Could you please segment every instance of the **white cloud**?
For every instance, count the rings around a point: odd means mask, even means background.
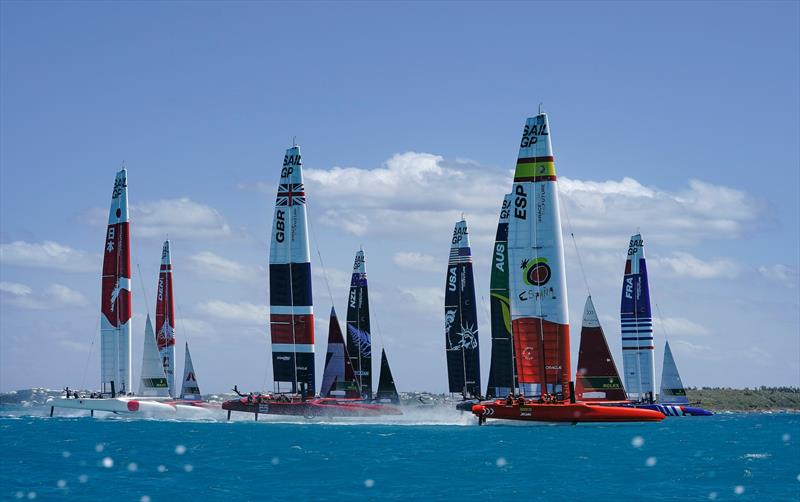
[[[45,241],[41,243],[30,243],[22,241],[16,241],[6,244],[0,244],[0,263],[12,265],[51,269],[70,272],[80,272],[95,271],[99,273],[101,268],[101,263],[99,255],[94,255],[51,241]]]
[[[739,265],[733,260],[721,258],[717,258],[705,261],[685,252],[673,252],[671,257],[657,257],[650,260],[655,263],[669,268],[675,275],[697,279],[705,279],[724,278],[731,279],[735,278],[739,275],[740,269]]]
[[[88,304],[87,299],[81,293],[63,285],[57,284],[51,284],[46,291],[46,295],[50,297],[59,303],[66,306],[84,306]]]
[[[758,210],[754,201],[742,191],[690,179],[687,188],[673,192],[645,186],[634,179],[626,177],[619,181],[585,181],[559,177],[559,190],[562,197],[562,208],[566,216],[565,227],[571,226],[577,231],[579,243],[594,247],[620,248],[619,242],[641,227],[646,240],[656,240],[673,244],[692,244],[711,239],[740,237],[749,224],[754,221]]]
[[[400,288],[400,292],[408,299],[412,300],[412,303],[418,308],[428,313],[432,313],[444,307],[444,288],[432,287],[411,287],[409,288]]]
[[[444,269],[444,264],[431,255],[415,252],[398,252],[394,254],[393,259],[394,263],[401,267],[409,269],[422,271],[437,272]]]
[[[263,267],[242,264],[228,259],[208,251],[203,251],[189,257],[189,268],[197,274],[225,281],[266,281],[266,273]]]
[[[132,220],[136,223],[134,235],[144,237],[165,237],[168,233],[171,237],[194,238],[210,238],[227,236],[231,234],[231,230],[227,222],[217,210],[207,205],[195,202],[188,198],[168,199],[146,202],[130,206]]]
[[[304,173],[312,210],[319,208],[319,222],[358,236],[369,234],[390,234],[413,235],[425,231],[445,235],[464,211],[469,222],[474,242],[488,242],[492,240],[503,195],[511,188],[511,171],[479,165],[462,159],[450,160],[428,153],[406,152],[390,157],[383,166],[375,168],[335,167],[328,169],[307,168]],[[561,176],[558,183],[565,217],[565,233],[574,228],[580,244],[586,247],[612,249],[624,248],[627,238],[639,227],[648,239],[671,244],[696,244],[704,240],[738,238],[756,219],[758,209],[755,202],[743,191],[691,179],[684,189],[669,191],[646,185],[628,176],[620,180],[580,180]],[[266,193],[274,194],[275,187],[271,184],[259,184]]]
[[[239,325],[252,325],[265,326],[269,323],[268,306],[264,305],[258,305],[247,302],[231,303],[220,300],[211,300],[198,305],[196,310],[202,314]]]
[[[25,309],[33,309],[35,310],[62,306],[66,307],[77,306],[84,306],[88,304],[86,298],[79,292],[59,284],[52,284],[46,288],[44,294],[38,294],[29,286],[24,284],[4,281],[0,283],[0,290],[3,294],[3,300],[14,306]]]
[[[4,292],[9,293],[15,296],[27,296],[32,294],[33,290],[28,286],[24,284],[4,281],[0,282],[0,291]]]
[[[798,273],[797,269],[794,269],[783,264],[774,264],[776,265],[760,266],[758,269],[762,276],[768,279],[782,283],[788,287],[797,287],[798,283]]]

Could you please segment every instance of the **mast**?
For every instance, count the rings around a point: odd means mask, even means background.
[[[591,296],[587,296],[583,315],[576,382],[576,391],[577,399],[583,401],[625,401],[627,397],[600,323]]]
[[[146,397],[170,397],[168,384],[167,380],[157,346],[156,338],[149,313],[146,318],[146,323],[144,335],[144,343],[142,355],[142,364],[139,390],[138,395]]]
[[[173,397],[177,396],[175,381],[175,324],[172,269],[170,249],[170,241],[166,240],[163,245],[156,300],[156,309],[157,343],[169,389],[169,394]]]
[[[367,399],[372,399],[373,391],[372,385],[371,340],[369,302],[365,255],[363,250],[358,250],[355,256],[348,299],[348,305],[346,322],[347,326],[347,351],[357,379],[360,383],[361,396]]]
[[[379,382],[376,399],[380,401],[389,401],[396,404],[399,403],[399,395],[396,388],[386,354],[384,349],[381,350],[381,362]]]
[[[127,169],[122,169],[116,174],[104,247],[104,255],[102,277],[101,311],[101,389],[103,393],[131,393],[131,326],[130,321],[132,308],[131,301],[130,237],[127,187]]]
[[[547,115],[542,113],[526,120],[516,167],[512,192],[514,199],[510,214],[508,243],[509,251],[512,326],[519,384],[526,397],[540,396],[543,390],[563,400],[569,399],[570,366],[568,306],[562,237],[556,176]]]
[[[455,224],[451,245],[445,288],[445,336],[449,391],[453,393],[461,393],[464,399],[473,396],[479,396],[481,391],[479,357],[479,342],[472,262],[467,223],[463,219]]]
[[[509,211],[512,203],[512,194],[506,194],[501,209],[495,240],[490,282],[490,308],[492,341],[489,380],[486,394],[487,398],[498,397],[504,397],[515,390],[517,386],[514,355],[512,339],[511,314],[509,295],[508,230]]]
[[[197,381],[188,345],[188,341],[185,344],[185,360],[180,399],[187,400],[201,400],[202,398]]]
[[[668,342],[666,341],[665,346],[660,392],[659,401],[666,404],[690,404]]]
[[[356,398],[361,396],[360,390],[351,361],[347,351],[340,326],[333,305],[330,316],[328,336],[328,345],[320,394],[321,397],[330,397],[343,396],[349,398]]]
[[[623,367],[625,375],[625,386],[631,400],[653,402],[655,377],[652,320],[643,240],[641,234],[631,236],[628,250],[621,296],[621,330],[623,357]]]
[[[307,225],[306,202],[303,182],[301,156],[299,146],[293,146],[286,151],[277,192],[270,246],[270,326],[272,346],[273,374],[277,392],[282,392],[281,383],[289,383],[293,393],[304,390],[310,397],[315,394],[314,341],[314,323],[312,301],[311,269]]]

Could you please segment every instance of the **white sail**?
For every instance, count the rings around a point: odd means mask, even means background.
[[[688,404],[689,402],[670,348],[667,340],[665,347],[660,393],[660,402],[667,404]]]
[[[201,395],[192,362],[190,353],[187,342],[185,345],[185,360],[182,386],[181,390],[180,399],[191,400],[201,400]]]
[[[142,359],[140,385],[138,395],[145,397],[170,397],[168,384],[159,353],[156,342],[156,338],[149,314],[147,314]]]

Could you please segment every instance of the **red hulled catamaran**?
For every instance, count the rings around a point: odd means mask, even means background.
[[[483,424],[488,418],[530,421],[557,422],[601,422],[660,421],[664,417],[661,413],[629,408],[614,408],[577,401],[570,373],[569,327],[566,280],[556,176],[550,138],[550,130],[546,114],[540,113],[526,121],[524,129],[511,193],[513,198],[509,213],[508,241],[509,295],[511,306],[511,323],[517,380],[521,395],[476,404],[471,410]]]
[[[277,192],[270,248],[270,326],[272,345],[273,378],[275,386],[274,393],[242,394],[234,387],[240,398],[224,402],[222,408],[228,411],[228,419],[233,411],[253,413],[257,421],[259,414],[286,415],[312,417],[355,417],[400,414],[399,410],[385,406],[363,402],[358,381],[346,381],[346,377],[353,374],[353,367],[345,364],[347,357],[340,328],[333,312],[331,322],[330,350],[341,351],[331,360],[330,353],[325,366],[332,365],[330,372],[335,373],[333,382],[323,379],[323,397],[315,397],[314,323],[310,256],[307,226],[306,196],[303,181],[300,148],[295,145],[286,151]],[[340,374],[340,387],[355,386],[354,398],[347,394],[341,397],[335,396],[336,377]]]

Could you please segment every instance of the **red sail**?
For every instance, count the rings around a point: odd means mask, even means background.
[[[585,306],[582,325],[576,383],[576,391],[577,399],[584,401],[627,401],[627,396],[595,310],[591,297],[588,297]]]
[[[131,298],[129,288],[130,276],[130,255],[129,224],[127,221],[108,225],[103,265],[101,307],[101,311],[110,324],[116,328],[123,324],[127,323],[131,316]]]
[[[547,384],[546,391],[550,393],[561,393],[566,400],[569,396],[570,367],[569,356],[569,326],[533,318],[521,318],[513,321],[514,347],[516,355],[518,379],[520,384]]]

